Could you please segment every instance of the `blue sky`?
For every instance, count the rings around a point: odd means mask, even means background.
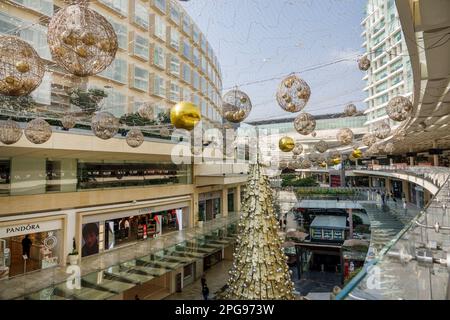
[[[356,58],[364,51],[361,47],[362,39],[360,35],[363,30],[360,24],[364,16],[365,0],[191,0],[187,2],[181,2],[212,45],[222,67],[224,89],[245,83],[289,74],[343,58],[352,59],[316,70],[303,72],[299,75],[308,82],[312,91],[312,96],[304,111],[314,114],[321,114],[342,111],[345,105],[352,101],[360,109],[364,109],[366,105],[361,101],[367,96],[362,90],[365,84],[362,80],[364,73],[357,68]],[[275,101],[275,92],[280,80],[274,80],[257,84],[239,87],[251,97],[253,108],[248,120],[259,120],[296,115],[283,111]]]

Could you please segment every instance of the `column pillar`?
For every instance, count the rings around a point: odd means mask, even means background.
[[[228,215],[228,188],[224,187],[222,190],[222,199],[221,212],[223,217],[229,216]]]
[[[438,154],[434,154],[433,157],[433,164],[434,166],[438,166],[439,164],[439,156]],[[436,141],[437,140],[433,141],[433,148],[436,149],[437,147],[437,143]]]
[[[349,239],[353,239],[353,222],[352,213],[352,209],[350,209],[352,208],[348,209],[349,219]]]
[[[414,157],[409,157],[409,164],[410,166],[414,166]]]
[[[411,202],[410,191],[409,187],[410,185],[408,181],[406,181],[402,180],[402,191],[405,195],[405,197],[407,202]]]
[[[191,226],[197,226],[197,224],[199,220],[199,194],[197,190],[195,188],[193,195],[193,199],[191,209],[191,214],[192,212],[190,219]]]
[[[385,181],[385,186],[386,192],[390,192],[391,190],[391,180],[388,178],[386,178]]]

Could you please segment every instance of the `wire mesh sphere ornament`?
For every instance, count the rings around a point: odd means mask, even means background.
[[[139,128],[133,128],[127,132],[126,141],[129,146],[133,148],[137,148],[137,147],[141,146],[144,141],[144,136],[142,132]]]
[[[294,123],[294,127],[297,132],[303,135],[307,135],[311,133],[315,130],[316,125],[316,121],[312,115],[308,113],[301,113],[295,118]]]
[[[31,120],[27,125],[25,129],[25,135],[27,139],[31,142],[35,144],[41,144],[47,142],[50,138],[52,134],[52,129],[50,125],[42,118],[37,118],[32,120]]]
[[[406,120],[407,118],[410,114],[412,112],[413,106],[411,102],[408,98],[401,96],[396,96],[390,100],[386,108],[386,111],[390,119],[391,119],[398,122]]]
[[[359,59],[358,60],[358,66],[361,71],[366,71],[370,68],[371,64],[371,62],[367,56],[364,56]]]
[[[312,164],[312,162],[308,159],[304,159],[300,164],[300,168],[305,169],[311,168]]]
[[[32,46],[26,42],[14,36],[2,36],[0,38],[0,94],[11,96],[22,96],[27,95],[37,88],[41,84],[45,71],[44,63]]]
[[[115,116],[108,112],[100,112],[95,114],[92,118],[91,123],[91,127],[94,134],[98,137],[104,140],[110,139],[118,133],[120,122],[119,124],[119,120]]]
[[[390,154],[394,152],[395,148],[393,143],[392,142],[388,142],[385,147],[384,150],[386,153]]]
[[[316,143],[314,147],[316,151],[320,152],[318,153],[323,153],[327,151],[329,147],[327,142],[323,141],[325,140],[320,140],[320,141]]]
[[[345,115],[349,117],[354,116],[357,112],[357,107],[353,104],[349,104],[345,107],[344,111]]]
[[[336,136],[337,139],[341,145],[350,145],[353,141],[354,134],[353,133],[349,128],[343,128],[339,130]]]
[[[165,137],[165,138],[170,136],[170,129],[167,127],[162,127],[161,129],[160,127],[160,132],[159,132],[161,137]]]
[[[375,144],[377,140],[375,135],[370,133],[365,133],[362,138],[362,142],[365,146],[370,147],[374,144]]]
[[[23,132],[21,128],[18,123],[10,119],[7,120],[0,123],[0,140],[3,144],[8,145],[14,144],[15,143],[20,140],[23,134]]]
[[[316,131],[313,131],[311,134],[312,137],[316,137],[317,135]]]
[[[74,128],[74,127],[76,124],[76,119],[73,115],[69,114],[67,114],[63,116],[61,120],[62,127],[67,130]]]
[[[388,123],[384,122],[382,122],[375,128],[374,132],[375,136],[379,139],[384,139],[390,135],[391,129]]]
[[[66,7],[57,12],[52,18],[49,24],[47,41],[54,61],[68,72],[77,76],[83,77],[97,74],[103,71],[111,64],[115,57],[118,47],[118,41],[117,36],[111,24],[100,14],[88,8],[88,1],[76,1],[77,3]]]
[[[300,155],[303,151],[303,146],[300,144],[295,144],[295,146],[293,150],[292,151],[293,154],[296,155]]]
[[[294,113],[303,110],[310,98],[311,94],[311,90],[308,84],[302,79],[294,75],[290,75],[282,80],[279,86],[277,91],[276,96],[277,101],[281,108],[286,111]]]
[[[153,105],[148,103],[145,103],[139,107],[137,113],[138,111],[139,116],[145,119],[151,120],[154,119],[155,114]]]
[[[231,90],[226,93],[223,97],[222,102],[223,100],[223,115],[226,120],[233,123],[237,123],[241,122],[246,119],[250,112],[252,108],[252,104],[249,96],[245,93],[239,90]]]

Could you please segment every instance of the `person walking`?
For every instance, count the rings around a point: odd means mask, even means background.
[[[30,250],[32,245],[32,241],[29,239],[29,235],[27,234],[22,241],[22,251],[24,256],[27,256],[27,258],[30,258]]]
[[[206,276],[203,272],[201,279],[201,283],[202,289],[205,285],[206,287]]]
[[[204,300],[208,300],[209,290],[209,289],[206,284],[202,287],[202,293]]]

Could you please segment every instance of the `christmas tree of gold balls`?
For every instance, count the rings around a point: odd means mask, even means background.
[[[230,276],[226,288],[220,298],[234,300],[264,300],[268,299],[287,300],[294,300],[292,277],[286,262],[287,258],[282,248],[283,239],[278,235],[279,227],[273,207],[273,196],[268,177],[263,174],[261,166],[257,163],[250,165],[249,176],[244,197],[239,225],[233,264],[229,272]]]

